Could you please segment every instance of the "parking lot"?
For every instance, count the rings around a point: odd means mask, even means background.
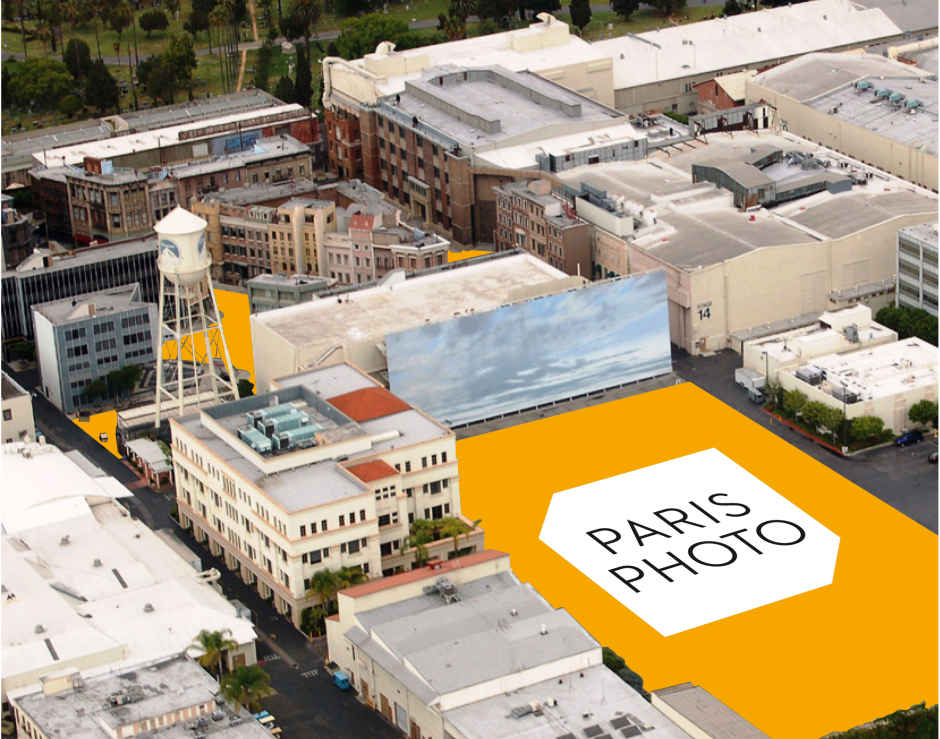
[[[741,366],[741,356],[729,350],[707,357],[694,357],[673,347],[673,368],[678,377],[695,384],[757,423],[763,426],[883,501],[935,533],[938,529],[938,486],[937,467],[927,462],[928,455],[938,449],[936,437],[931,436],[919,443],[903,448],[889,446],[865,452],[846,458],[832,452],[771,418],[757,405],[749,401],[745,390],[733,382],[734,368]]]

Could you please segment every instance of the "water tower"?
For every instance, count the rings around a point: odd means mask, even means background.
[[[157,266],[160,273],[159,314],[161,318],[157,367],[155,425],[159,429],[164,402],[170,401],[172,411],[182,415],[186,406],[212,405],[238,397],[236,382],[221,323],[221,318],[210,277],[211,256],[206,247],[206,221],[178,206],[153,227],[159,238]],[[173,341],[173,348],[164,359],[164,346]]]

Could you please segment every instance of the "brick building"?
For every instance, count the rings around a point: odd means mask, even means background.
[[[592,227],[579,218],[564,200],[553,195],[550,181],[544,180],[510,183],[495,188],[497,208],[497,226],[493,237],[498,251],[521,248],[571,275],[591,276],[592,272]]]

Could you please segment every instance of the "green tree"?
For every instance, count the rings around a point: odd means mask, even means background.
[[[605,646],[606,647],[602,647],[602,659],[605,666],[615,673],[627,666],[626,665],[625,660],[610,648]]]
[[[625,21],[628,21],[633,13],[637,11],[639,7],[639,0],[611,0],[611,9],[620,17]]]
[[[228,650],[236,648],[238,644],[231,637],[231,631],[227,629],[216,631],[210,631],[203,629],[197,634],[190,648],[201,652],[197,660],[205,669],[218,678],[221,678],[224,659]]]
[[[801,417],[805,423],[815,430],[819,427],[825,426],[825,421],[831,418],[828,406],[821,402],[817,401],[809,401],[804,404],[800,410]],[[830,427],[829,431],[834,431]]]
[[[649,4],[664,15],[669,15],[686,7],[686,0],[650,0]]]
[[[444,33],[449,40],[465,39],[467,35],[467,19],[474,11],[474,0],[450,0],[448,12],[439,14],[438,19],[438,29]]]
[[[933,345],[937,346],[938,319],[925,310],[916,308],[887,306],[878,311],[875,318],[877,322],[897,332],[900,339],[916,337]]]
[[[157,9],[153,9],[143,13],[140,17],[139,21],[141,29],[145,31],[148,39],[153,31],[165,30],[170,25],[167,16],[163,11]]]
[[[346,59],[356,59],[374,51],[380,42],[385,41],[395,43],[397,48],[402,49],[412,47],[402,45],[402,41],[408,39],[411,34],[405,21],[378,14],[371,14],[343,24],[340,35],[335,41],[337,50],[340,56]]]
[[[98,378],[85,386],[83,393],[86,400],[91,401],[107,395],[108,391],[107,381],[103,378]]]
[[[783,408],[785,412],[792,416],[796,416],[807,402],[807,396],[800,391],[796,390],[784,391],[783,402]]]
[[[723,7],[723,14],[726,16],[731,16],[739,14],[743,11],[741,7],[736,0],[726,0],[726,1]]]
[[[239,398],[249,397],[254,394],[254,385],[247,379],[238,380],[237,387]]]
[[[874,416],[861,416],[852,419],[850,423],[850,434],[852,439],[856,441],[862,441],[880,436],[884,430],[884,422],[880,417]]]
[[[312,94],[312,79],[309,59],[306,46],[302,44],[296,44],[296,61],[297,65],[295,77],[294,96],[294,101],[299,104],[309,108],[310,106]]]
[[[274,96],[285,103],[293,103],[294,101],[295,90],[294,83],[286,76],[281,76],[279,79],[274,91]]]
[[[174,32],[170,34],[166,50],[163,55],[167,63],[173,70],[177,88],[184,87],[191,90],[192,82],[192,75],[197,66],[197,61],[194,48],[193,37],[187,32]]]
[[[90,71],[91,63],[90,48],[83,40],[73,38],[68,41],[63,57],[63,61],[72,77],[77,80],[83,78]]]
[[[62,98],[59,102],[57,108],[59,113],[71,118],[79,111],[82,109],[83,105],[81,98],[73,93]]]
[[[60,61],[44,57],[36,57],[19,61],[9,60],[2,65],[9,70],[9,80],[5,92],[9,94],[15,107],[34,110],[53,110],[61,98],[73,91],[74,81],[65,64]]]
[[[309,636],[318,636],[325,633],[325,619],[328,614],[325,608],[321,606],[314,606],[303,609],[301,613],[301,622],[300,627],[301,631]]]
[[[96,108],[102,113],[119,108],[120,92],[116,81],[107,68],[103,61],[99,59],[92,64],[85,81],[85,99],[88,104]]]
[[[260,699],[271,695],[275,692],[270,685],[270,676],[258,664],[253,665],[242,665],[223,677],[221,681],[221,693],[230,703],[243,706],[253,712],[260,710]]]
[[[489,20],[496,24],[497,28],[502,29],[508,28],[510,24],[510,19],[516,12],[518,8],[518,0],[477,0],[477,15],[482,20]]]
[[[908,415],[909,419],[914,423],[926,426],[931,424],[935,429],[938,424],[938,403],[925,399],[912,405],[909,410]]]
[[[164,0],[165,5],[168,13],[169,13],[171,18],[176,18],[179,12],[180,8],[180,0]]]
[[[584,29],[590,22],[592,14],[590,0],[571,0],[569,7],[570,16],[572,22],[579,30],[582,34]]]
[[[337,593],[341,586],[337,572],[326,568],[324,568],[314,573],[311,579],[310,591],[316,594],[320,597],[322,603],[328,610],[330,605],[335,598]]]
[[[167,104],[173,104],[177,87],[176,72],[163,54],[142,61],[137,68],[138,79],[145,92],[155,101],[161,101]]]

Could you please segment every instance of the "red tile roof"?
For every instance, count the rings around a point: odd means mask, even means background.
[[[350,221],[349,228],[357,230],[367,230],[369,231],[373,230],[374,216],[361,214],[356,214],[351,216]]]
[[[347,467],[346,469],[362,481],[367,483],[399,474],[397,470],[387,463],[381,460],[377,460]]]
[[[327,399],[329,403],[356,422],[362,422],[386,416],[410,409],[411,406],[384,388],[376,386],[372,386]]]
[[[375,580],[340,591],[345,595],[351,597],[359,597],[424,579],[438,577],[444,573],[509,556],[508,554],[497,550],[486,550],[442,562],[434,569],[428,566]]]

